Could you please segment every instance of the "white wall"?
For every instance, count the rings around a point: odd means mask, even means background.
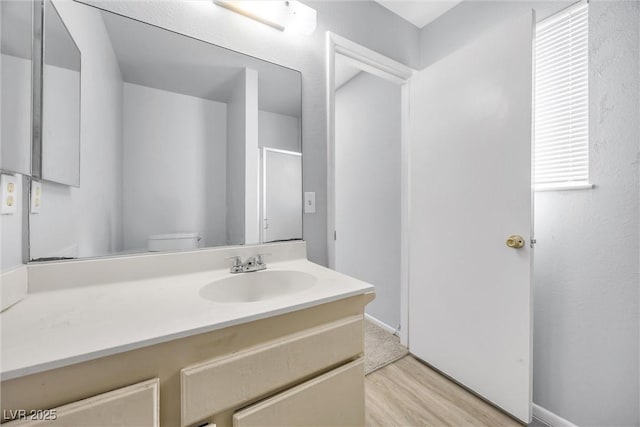
[[[226,104],[138,85],[124,83],[124,250],[140,249],[146,250],[148,235],[197,231],[203,238],[201,246],[226,245],[226,118]]]
[[[534,402],[578,425],[612,425],[627,426],[639,424],[639,347],[638,296],[639,249],[638,168],[639,128],[638,81],[639,21],[638,2],[591,0],[590,5],[589,31],[590,53],[590,162],[592,182],[597,185],[594,190],[536,193],[535,221],[537,244],[534,265]],[[426,66],[440,59],[475,37],[486,28],[535,7],[540,18],[568,4],[545,2],[486,2],[463,2],[422,30],[422,63]]]
[[[1,78],[0,94],[2,98],[0,127],[1,131],[0,141],[2,145],[0,152],[3,164],[17,165],[16,169],[30,171],[30,151],[31,145],[30,122],[31,107],[30,90],[30,70],[31,62],[17,57],[0,54]],[[7,271],[18,265],[22,264],[22,252],[23,214],[22,197],[18,197],[16,201],[16,213],[9,215],[0,215],[0,271]],[[23,195],[22,175],[17,175],[17,193]],[[18,146],[27,150],[17,150],[11,142],[19,142]]]
[[[234,245],[245,243],[245,164],[246,140],[245,136],[246,128],[246,74],[243,70],[237,77],[234,83],[235,86],[232,95],[227,104],[227,165],[226,178],[227,186],[226,190],[227,244]]]
[[[258,116],[259,112],[258,107],[258,74],[255,70],[249,69],[245,69],[245,156],[244,160],[245,186],[245,208],[244,212],[245,220],[245,244],[255,244],[260,242],[260,216],[259,212],[260,198],[260,155],[258,146],[259,142]]]
[[[80,169],[79,165],[80,153],[80,73],[77,71],[45,64],[44,69],[43,97],[42,160],[42,176],[46,179],[65,184],[76,186],[80,185]]]
[[[255,70],[243,69],[236,78],[231,98],[228,102],[227,140],[227,243],[233,245],[258,243],[260,239],[259,196],[259,187],[260,183],[259,172],[260,168],[258,144],[258,76]]]
[[[316,191],[318,213],[304,215],[304,237],[307,243],[310,260],[327,265],[326,228],[327,224],[326,201],[326,125],[324,120],[327,110],[325,88],[325,31],[330,30],[386,55],[400,62],[414,66],[419,65],[419,30],[376,3],[370,2],[337,1],[327,2],[305,1],[318,12],[318,27],[312,36],[296,36],[278,31],[215,5],[207,1],[195,1],[187,2],[180,0],[148,1],[94,1],[90,2],[112,11],[163,27],[298,70],[302,72],[302,105],[303,185],[304,191]]]
[[[23,259],[21,241],[22,243],[23,223],[23,211],[24,209],[22,197],[16,198],[16,213],[9,215],[0,215],[0,272],[8,271],[22,264]],[[17,193],[22,195],[25,190],[23,183],[23,175],[16,175],[17,179]],[[15,242],[21,242],[16,245]]]
[[[300,127],[300,120],[296,117],[265,111],[259,111],[258,122],[259,136],[259,147],[265,147],[297,152],[301,152]]]
[[[122,249],[122,204],[120,195],[122,191],[122,81],[116,58],[99,11],[89,9],[75,2],[57,0],[56,6],[78,46],[82,56],[81,91],[82,122],[81,129],[81,188],[74,188],[48,183],[43,183],[42,213],[31,215],[31,239],[32,257],[36,258],[49,255],[74,246],[78,246],[78,255],[83,257],[104,255]]]
[[[2,148],[0,152],[2,159],[1,165],[8,170],[27,173],[31,170],[31,61],[19,57],[1,54],[1,71],[0,75],[2,90],[2,123],[1,132]]]
[[[395,329],[400,323],[400,269],[401,179],[401,92],[399,86],[367,73],[361,73],[336,91],[335,99],[336,193],[336,229],[337,233],[335,262],[336,270],[374,284],[376,288],[376,299],[366,307],[366,312]]]

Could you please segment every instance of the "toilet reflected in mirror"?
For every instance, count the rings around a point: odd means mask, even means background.
[[[40,212],[30,214],[30,259],[91,257],[159,251],[189,250],[207,247],[302,239],[301,76],[297,71],[77,2],[56,2],[56,10],[81,52],[82,65],[80,175],[78,188],[53,182],[44,177]],[[45,44],[45,57],[52,45]],[[46,166],[48,156],[45,151],[43,161]]]

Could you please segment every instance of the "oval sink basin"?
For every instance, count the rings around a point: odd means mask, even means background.
[[[204,286],[199,293],[202,297],[214,302],[249,302],[262,301],[303,291],[314,286],[317,280],[313,275],[298,271],[273,271],[265,270],[251,273],[240,273],[215,281]]]

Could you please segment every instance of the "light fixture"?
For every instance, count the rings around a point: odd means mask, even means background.
[[[282,31],[291,32],[302,34],[310,34],[314,32],[316,27],[316,11],[312,8],[301,3],[295,0],[284,1],[266,0],[214,0],[215,4],[233,11],[260,22]]]

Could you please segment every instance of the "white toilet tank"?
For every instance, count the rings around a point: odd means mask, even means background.
[[[199,241],[202,239],[198,233],[176,233],[172,234],[165,234],[149,235],[147,241],[148,251],[175,251],[191,249],[195,249],[199,247]]]

